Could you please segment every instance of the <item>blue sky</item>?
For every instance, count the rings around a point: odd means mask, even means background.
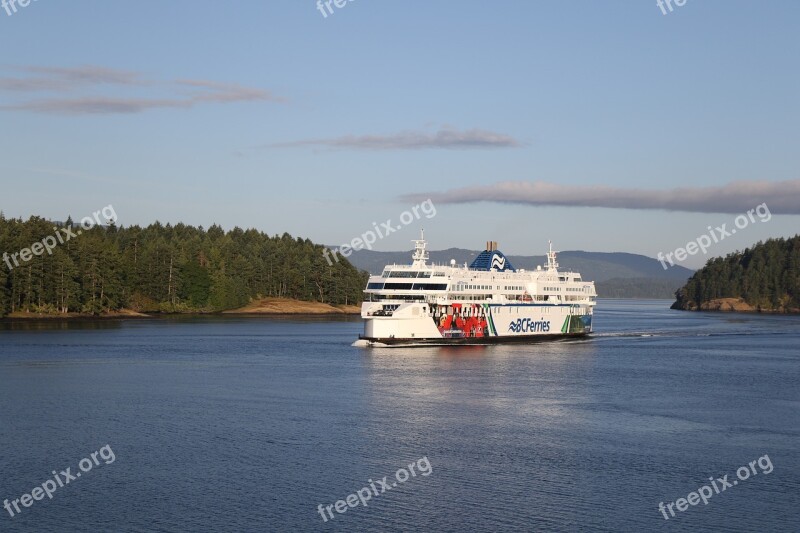
[[[423,226],[433,250],[455,246],[477,249],[491,238],[508,254],[542,253],[549,238],[562,250],[625,251],[650,255],[671,251],[735,217],[745,205],[773,205],[771,221],[754,223],[709,249],[709,255],[724,254],[769,237],[797,234],[800,220],[799,166],[800,4],[790,1],[691,0],[664,16],[654,0],[593,2],[483,1],[353,1],[323,18],[314,0],[242,1],[99,2],[38,0],[8,16],[0,7],[0,144],[1,208],[7,216],[81,217],[112,203],[122,225],[163,222],[252,227],[271,233],[289,233],[327,244],[342,244],[413,206],[419,199],[434,198],[437,216],[415,222],[375,244],[378,250],[403,250]],[[627,207],[626,191],[644,190],[646,209],[595,206],[592,187],[605,187]],[[577,205],[558,205],[525,186],[536,181],[562,187]],[[651,208],[672,189],[686,189],[677,196],[697,198],[698,207]],[[683,264],[699,267],[707,257],[698,255]]]

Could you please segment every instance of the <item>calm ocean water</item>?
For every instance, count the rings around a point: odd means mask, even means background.
[[[0,508],[0,531],[577,531],[799,531],[800,520],[800,317],[699,314],[670,311],[666,301],[601,301],[595,317],[596,335],[587,340],[533,345],[365,350],[349,346],[361,329],[360,320],[289,320],[254,318],[209,318],[0,324],[0,500],[20,498],[67,468],[80,473],[78,462],[108,444],[115,460],[106,465],[102,455],[89,471],[13,516]],[[737,480],[736,469],[766,455],[774,469],[768,474],[757,464],[749,478],[665,521],[657,506],[683,498],[716,477]],[[324,522],[318,511],[386,476],[394,482],[397,470],[425,457],[432,468],[357,506]]]

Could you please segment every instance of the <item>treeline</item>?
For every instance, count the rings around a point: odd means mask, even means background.
[[[238,227],[226,232],[218,224],[207,228],[155,223],[145,227],[96,226],[83,231],[69,219],[61,225],[41,218],[7,219],[0,213],[0,252],[5,252],[0,268],[0,316],[17,311],[56,314],[74,312],[95,314],[127,308],[144,312],[208,312],[240,307],[258,297],[281,297],[334,304],[355,304],[360,303],[367,276],[345,260],[329,265],[322,255],[323,246],[287,234],[271,236],[253,229],[243,230]],[[34,243],[53,243],[56,237],[63,241],[47,250]],[[18,254],[25,248],[29,253]]]
[[[675,293],[677,300],[672,307],[678,309],[697,309],[701,305],[715,299],[724,298],[741,298],[756,310],[785,311],[800,309],[800,235],[787,239],[771,239],[740,252],[733,253],[723,258],[715,258],[708,261],[706,265],[689,279],[686,285]]]

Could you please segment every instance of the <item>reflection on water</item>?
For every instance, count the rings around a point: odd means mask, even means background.
[[[587,376],[593,370],[596,348],[592,343],[558,342],[527,345],[500,345],[457,347],[433,347],[406,349],[388,348],[369,349],[362,360],[368,373],[366,383],[370,395],[369,408],[379,416],[386,413],[394,413],[400,423],[418,425],[421,420],[438,420],[440,416],[452,421],[460,419],[473,424],[480,420],[495,426],[504,422],[514,426],[521,424],[535,424],[539,427],[567,422],[561,419],[576,402],[586,401],[589,394]]]
[[[6,319],[0,321],[0,332],[5,331],[49,331],[82,330],[96,330],[119,329],[123,323],[123,320],[117,319],[72,319],[68,320],[64,319]]]

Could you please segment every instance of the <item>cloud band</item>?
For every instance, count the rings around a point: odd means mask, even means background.
[[[508,181],[486,186],[459,188],[437,193],[425,193],[404,195],[401,199],[406,202],[430,198],[437,203],[460,204],[482,202],[491,202],[537,206],[598,207],[624,209],[680,211],[687,212],[740,213],[753,208],[758,204],[767,203],[773,214],[800,214],[800,179],[776,182],[762,181],[738,181],[716,187],[686,187],[658,190],[601,186],[581,186],[558,184],[544,182]]]

